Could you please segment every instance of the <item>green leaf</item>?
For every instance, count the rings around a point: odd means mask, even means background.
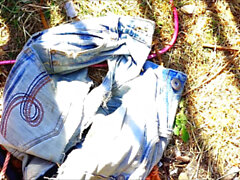
[[[184,113],[180,115],[182,116],[180,117],[182,124],[186,124],[187,122],[187,117]]]
[[[176,126],[175,126],[173,130],[174,135],[179,136],[180,134],[180,128]]]
[[[185,126],[183,126],[181,130],[181,137],[184,142],[187,142],[189,139],[189,134]]]
[[[185,108],[185,100],[183,98],[180,100],[179,107],[181,108]]]
[[[185,142],[187,142],[189,140],[189,136],[188,132],[186,128],[187,120],[188,120],[186,115],[185,114],[185,108],[186,110],[185,106],[186,106],[184,98],[183,100],[182,98],[179,104],[180,111],[178,112],[176,116],[175,123],[173,131],[174,134],[178,136],[181,135],[182,140]]]
[[[176,122],[175,120],[176,126],[180,127],[182,124],[182,123],[181,119],[177,118],[176,117]]]

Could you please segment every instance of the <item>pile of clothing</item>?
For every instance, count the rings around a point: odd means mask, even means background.
[[[159,163],[165,149],[171,137],[177,107],[187,78],[184,73],[171,69],[165,68],[147,60],[151,47],[155,25],[152,21],[140,18],[120,16],[93,18],[62,25],[34,34],[25,45],[11,71],[5,86],[4,97],[4,109],[0,126],[0,142],[13,155],[22,161],[22,167],[24,179],[38,178],[55,165],[59,165],[56,179],[145,179],[155,165]],[[101,84],[93,89],[93,83],[88,74],[88,67],[107,60],[108,71]]]

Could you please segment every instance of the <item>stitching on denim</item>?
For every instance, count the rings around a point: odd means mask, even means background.
[[[18,93],[12,96],[12,97],[8,102],[4,112],[0,127],[1,134],[6,138],[7,129],[7,125],[10,114],[13,109],[20,104],[20,114],[23,119],[24,120],[31,126],[38,126],[41,122],[43,118],[44,112],[42,105],[39,100],[35,99],[37,94],[43,86],[45,86],[48,82],[52,81],[45,71],[36,76],[35,78],[30,85],[26,93]],[[30,117],[31,111],[32,106],[34,106],[37,113],[32,117]]]
[[[30,148],[37,144],[38,144],[52,137],[56,136],[60,134],[62,127],[63,129],[63,123],[64,125],[62,118],[62,114],[60,114],[55,127],[54,127],[52,131],[48,132],[40,137],[34,139],[28,142],[23,145],[23,151],[25,151]]]

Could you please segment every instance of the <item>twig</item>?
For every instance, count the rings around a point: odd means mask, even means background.
[[[163,65],[163,61],[162,60],[161,55],[162,54],[158,53],[158,50],[156,46],[154,48],[157,56],[156,56],[158,60],[158,64],[161,65]]]
[[[41,19],[44,29],[48,29],[49,27],[49,26],[47,22],[43,13],[42,9],[40,7],[39,11]],[[41,5],[43,4],[44,0],[42,0],[40,1]]]
[[[184,168],[188,165],[184,164],[176,164],[173,166],[181,168]]]
[[[150,4],[151,2],[151,0],[150,1],[146,0],[146,2],[148,6],[150,9],[151,11],[152,9],[152,8]]]
[[[190,180],[192,180],[196,173],[197,170],[196,170],[195,166],[197,165],[195,163],[197,158],[198,159],[199,158],[200,154],[197,155],[197,157],[194,160],[191,161],[191,163],[188,166],[190,166],[191,167],[192,165],[193,169],[191,168],[191,171],[189,175],[190,177],[189,178]],[[198,165],[197,168],[198,168]],[[188,167],[187,167],[188,170]],[[193,163],[194,163],[194,164]],[[193,166],[194,166],[194,167]]]
[[[195,173],[196,178],[198,178],[199,169],[202,158],[203,154],[203,150],[201,150],[201,152],[200,156],[198,160],[197,169]],[[193,175],[193,177],[194,177],[194,176]]]
[[[193,138],[197,147],[198,151],[201,151],[201,149],[197,141],[195,134],[193,130],[193,128],[191,128],[191,133],[192,131]],[[187,122],[191,125],[189,126],[193,127],[193,126],[188,120]]]
[[[29,6],[35,8],[48,9],[50,9],[50,7],[43,6],[34,4],[29,4],[25,6]]]
[[[189,90],[182,95],[183,97],[190,93],[191,92],[197,89],[198,89],[204,85],[208,83],[221,73],[229,64],[233,62],[234,59],[239,53],[238,51],[233,57],[233,58],[232,58],[227,62],[226,63],[222,68],[211,77],[208,79],[204,81],[197,86]]]
[[[212,173],[213,175],[213,171],[210,158],[208,160],[208,166],[207,179],[210,179],[211,175]],[[210,173],[210,171],[211,171],[211,172]]]
[[[203,47],[206,48],[210,48],[219,50],[230,51],[239,51],[239,49],[236,49],[232,47],[226,47],[217,45],[207,44],[203,44]]]
[[[146,18],[148,10],[149,7],[151,11],[152,9],[152,8],[150,4],[151,2],[151,0],[150,1],[150,2],[147,0],[146,1],[146,2],[148,6],[147,5],[144,13],[144,17]]]

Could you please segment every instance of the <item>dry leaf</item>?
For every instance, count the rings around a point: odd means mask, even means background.
[[[177,156],[176,159],[177,161],[181,161],[182,162],[187,163],[191,161],[191,158],[187,156]]]
[[[0,46],[0,56],[5,54],[5,52]]]

